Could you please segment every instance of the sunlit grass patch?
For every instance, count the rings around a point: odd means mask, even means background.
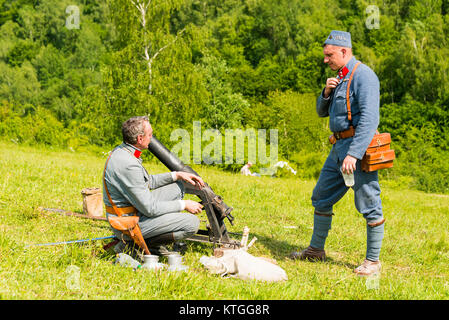
[[[329,258],[324,264],[289,260],[290,251],[308,246],[312,234],[313,214],[310,198],[315,181],[305,181],[295,178],[246,177],[202,166],[194,168],[228,204],[234,208],[235,226],[226,222],[228,231],[240,233],[245,225],[250,227],[250,241],[254,236],[258,238],[249,253],[274,259],[287,273],[289,280],[281,283],[246,281],[209,274],[199,261],[202,255],[212,255],[212,245],[189,242],[184,263],[190,267],[187,273],[136,271],[113,264],[114,255],[103,251],[102,247],[107,241],[40,247],[26,246],[32,244],[101,237],[112,234],[106,222],[64,216],[57,213],[40,214],[37,207],[58,208],[78,212],[82,211],[81,189],[88,187],[100,187],[105,158],[101,155],[83,154],[43,148],[35,148],[0,142],[3,152],[0,158],[0,296],[4,299],[449,299],[449,227],[449,196],[425,193],[401,188],[382,186],[382,202],[387,223],[381,258],[383,271],[376,283],[353,275],[353,269],[363,261],[366,248],[366,225],[361,215],[354,209],[352,190],[335,207],[335,214],[326,247]],[[68,273],[73,265],[79,269],[79,283],[70,286]],[[168,171],[162,164],[144,163],[150,173],[159,173]],[[200,220],[206,220],[205,214],[200,214]]]

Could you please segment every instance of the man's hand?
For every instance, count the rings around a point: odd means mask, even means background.
[[[338,78],[328,78],[326,82],[326,84],[324,92],[324,98],[328,98],[332,91],[339,83],[339,82]]]
[[[185,210],[193,214],[196,214],[201,213],[203,207],[204,206],[199,203],[192,200],[183,200],[185,203]]]
[[[342,171],[345,173],[349,174],[353,173],[356,169],[356,165],[357,159],[349,155],[347,155],[344,160],[342,166]]]
[[[195,175],[190,173],[179,171],[177,171],[176,174],[177,180],[182,180],[187,182],[195,186],[199,189],[203,188],[205,185],[205,184],[201,177]]]

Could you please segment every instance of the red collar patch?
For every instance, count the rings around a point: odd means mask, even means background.
[[[349,72],[348,68],[346,66],[344,67],[338,72],[338,76],[339,80],[343,79]]]
[[[135,150],[134,155],[136,158],[139,158],[142,152],[138,150]]]

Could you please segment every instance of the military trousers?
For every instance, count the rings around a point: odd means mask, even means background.
[[[181,240],[193,235],[198,231],[200,220],[194,214],[179,212],[173,212],[154,217],[148,217],[139,213],[139,224],[142,234],[145,239],[172,232],[175,240]],[[178,181],[150,191],[158,201],[182,200],[184,196],[184,186],[182,182]],[[120,240],[122,236],[120,231],[115,230],[113,231]],[[126,240],[132,240],[126,235],[122,237]]]
[[[312,204],[316,212],[324,214],[329,214],[333,213],[333,207],[346,193],[350,189],[345,184],[342,174],[340,170],[343,161],[338,158],[336,151],[332,149],[322,168],[318,181],[313,191],[312,198]],[[354,175],[354,185],[351,187],[354,191],[354,200],[356,209],[361,213],[368,223],[381,220],[383,217],[380,195],[381,192],[378,180],[378,172],[365,172],[361,170],[361,161],[357,159],[356,168]]]

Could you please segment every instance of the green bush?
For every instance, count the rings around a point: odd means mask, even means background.
[[[397,154],[397,158],[395,162],[395,168],[400,175],[409,176],[413,177],[412,187],[428,192],[441,192],[445,193],[449,192],[449,168],[447,165],[447,160],[449,157],[449,152],[442,150],[437,146],[432,143],[439,134],[435,127],[430,126],[421,128],[411,127],[406,131],[404,135],[397,137],[397,142],[393,146]]]
[[[55,118],[49,110],[41,107],[33,108],[31,107],[27,109],[34,110],[25,115],[19,115],[18,113],[10,112],[3,118],[0,124],[0,135],[8,138],[16,143],[29,144],[42,144],[63,147],[67,146],[67,141],[70,135],[69,131],[65,129],[62,123]],[[2,106],[2,110],[6,109],[8,105],[4,104]]]
[[[297,169],[297,176],[306,179],[318,179],[323,164],[327,156],[328,155],[321,152],[298,152],[290,159],[294,164]]]

